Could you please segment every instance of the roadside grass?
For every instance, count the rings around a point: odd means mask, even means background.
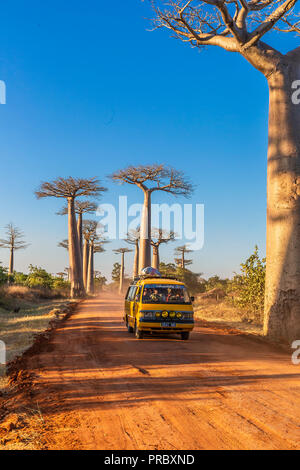
[[[17,413],[12,413],[0,424],[0,450],[36,450],[43,447],[41,437],[45,428],[45,422],[38,403],[36,403],[29,408],[27,407],[22,409]]]
[[[209,298],[198,298],[194,307],[196,319],[203,320],[214,323],[221,325],[219,326],[225,325],[247,333],[258,335],[263,335],[263,329],[262,325],[257,323],[249,318],[249,314],[241,309],[232,305],[227,299],[218,300]]]
[[[50,299],[38,302],[36,301],[20,300],[17,307],[21,309],[17,312],[9,311],[0,307],[0,339],[6,344],[6,364],[16,357],[20,355],[32,345],[35,335],[41,333],[47,329],[50,321],[56,318],[60,310],[70,302],[66,299]],[[6,375],[6,367],[0,364],[0,392],[4,392],[7,388],[8,382]]]

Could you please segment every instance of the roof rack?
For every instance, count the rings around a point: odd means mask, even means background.
[[[160,277],[148,275],[137,275],[139,276],[135,276],[133,280],[133,284],[137,283],[139,280],[148,279],[154,279],[158,281],[164,279],[180,281],[177,277],[170,275],[165,275]]]

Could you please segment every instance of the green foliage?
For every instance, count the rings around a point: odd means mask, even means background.
[[[7,268],[4,268],[0,263],[0,285],[7,283],[8,279],[8,277]]]
[[[39,267],[31,265],[29,267],[29,274],[26,280],[25,285],[29,287],[43,287],[52,288],[53,286],[53,277],[45,270],[40,267]]]
[[[262,321],[263,316],[265,284],[266,262],[266,258],[260,259],[257,246],[255,246],[254,252],[245,262],[241,264],[241,274],[236,274],[231,282],[231,291],[236,294],[235,303],[239,306],[251,311],[258,320]]]
[[[205,282],[205,290],[208,291],[212,289],[218,288],[223,289],[226,291],[229,284],[229,279],[222,279],[218,276],[216,275],[211,277],[206,281]]]
[[[97,291],[101,290],[104,285],[105,285],[107,281],[106,277],[101,274],[101,272],[97,271],[95,271],[94,276],[95,276],[94,278],[95,288]]]
[[[28,277],[29,276],[21,272],[14,272],[13,279],[13,283],[18,285],[22,285],[26,286],[26,282]]]
[[[116,262],[115,264],[114,262],[112,273],[112,277],[113,281],[118,283],[120,281],[120,277],[121,267],[120,263]]]
[[[61,278],[57,277],[58,278],[52,278],[52,281],[51,288],[56,289],[66,289],[70,287],[70,283],[67,281]]]
[[[168,264],[161,262],[159,266],[159,270],[163,276],[173,276],[177,278],[181,281],[185,283],[190,293],[193,295],[204,291],[204,286],[202,280],[200,279],[201,273],[194,273],[186,268],[184,269],[172,263],[168,263]]]

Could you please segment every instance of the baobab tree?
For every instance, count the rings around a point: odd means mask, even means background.
[[[43,182],[40,187],[35,193],[38,199],[46,197],[65,198],[68,203],[68,235],[69,261],[71,272],[71,297],[76,298],[84,297],[85,292],[83,283],[82,268],[82,264],[80,248],[76,223],[75,202],[76,198],[81,197],[98,197],[101,192],[105,190],[99,183],[98,178],[90,178],[86,179],[69,177],[67,178],[58,178],[51,182]]]
[[[83,235],[84,239],[83,256],[83,279],[84,285],[88,294],[94,294],[94,257],[95,253],[101,253],[105,251],[103,245],[109,241],[105,240],[103,232],[100,231],[97,221],[93,220],[83,220]]]
[[[124,277],[125,269],[125,253],[128,253],[133,251],[127,248],[120,248],[113,251],[117,254],[121,254],[121,262],[120,277],[119,288],[119,292],[121,295],[123,288]]]
[[[96,233],[97,227],[97,222],[93,220],[84,220],[83,223],[83,236],[84,240],[83,253],[83,281],[85,289],[87,288],[88,267],[89,263],[89,258],[90,238]]]
[[[139,272],[144,268],[151,265],[151,198],[153,191],[163,191],[176,196],[183,196],[187,197],[191,195],[193,188],[192,184],[186,178],[183,173],[169,166],[155,164],[153,165],[139,166],[135,167],[131,166],[122,170],[120,170],[111,175],[112,180],[127,184],[135,185],[143,191],[144,197],[144,202],[140,228]]]
[[[169,241],[174,241],[175,237],[175,233],[172,231],[167,231],[160,228],[153,228],[151,232],[151,244],[153,253],[152,254],[152,267],[156,269],[159,269],[160,258],[159,257],[159,249],[161,244],[165,244],[171,242]]]
[[[96,202],[92,202],[88,200],[76,200],[75,203],[75,212],[77,215],[77,229],[80,248],[81,254],[82,257],[83,255],[83,214],[90,213],[95,213],[97,209],[98,205]],[[68,206],[66,205],[56,214],[61,215],[67,215],[68,213]]]
[[[183,246],[178,247],[175,249],[175,253],[181,257],[175,259],[176,264],[182,268],[183,269],[185,269],[187,265],[191,265],[193,262],[192,260],[188,259],[185,258],[186,253],[191,253],[192,251],[185,245]]]
[[[94,279],[95,281],[94,272],[94,257],[95,253],[101,253],[105,251],[102,245],[103,243],[104,242],[95,241],[98,239],[96,235],[92,235],[90,239],[88,267],[87,280],[87,293],[90,294],[94,294]]]
[[[133,273],[133,278],[134,278],[138,275],[139,269],[138,270],[139,262],[139,249],[140,231],[140,227],[139,227],[135,230],[130,230],[127,235],[127,238],[124,240],[129,244],[134,245],[135,249],[134,252]]]
[[[25,242],[23,232],[11,223],[6,226],[6,239],[0,239],[0,247],[10,249],[10,257],[8,274],[9,276],[13,275],[14,271],[14,257],[15,251],[26,248],[30,245]]]
[[[285,55],[263,41],[265,35],[272,30],[282,33],[300,33],[299,15],[294,11],[298,0],[235,0],[194,0],[184,1],[176,0],[160,1],[152,0],[155,12],[154,27],[165,28],[178,38],[193,47],[218,46],[230,52],[238,52],[253,66],[266,77],[269,87],[270,102],[269,117],[269,137],[267,183],[267,253],[264,332],[274,339],[291,341],[300,337],[300,194],[299,188],[300,176],[300,108],[299,104],[300,54],[300,46]],[[273,38],[269,35],[268,40]]]

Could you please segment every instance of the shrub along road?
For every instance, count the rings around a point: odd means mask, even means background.
[[[128,333],[122,321],[123,300],[106,294],[100,298],[84,301],[70,318],[60,325],[45,345],[25,359],[27,383],[19,383],[18,391],[4,404],[4,410],[16,413],[22,408],[38,406],[39,420],[39,438],[35,446],[52,449],[194,449],[300,449],[300,367],[292,364],[290,355],[262,342],[233,332],[198,326],[187,343],[175,337],[161,337],[138,340]],[[16,423],[14,433],[20,437],[26,430]],[[37,420],[27,421],[33,432]],[[13,445],[7,433],[7,446]]]

